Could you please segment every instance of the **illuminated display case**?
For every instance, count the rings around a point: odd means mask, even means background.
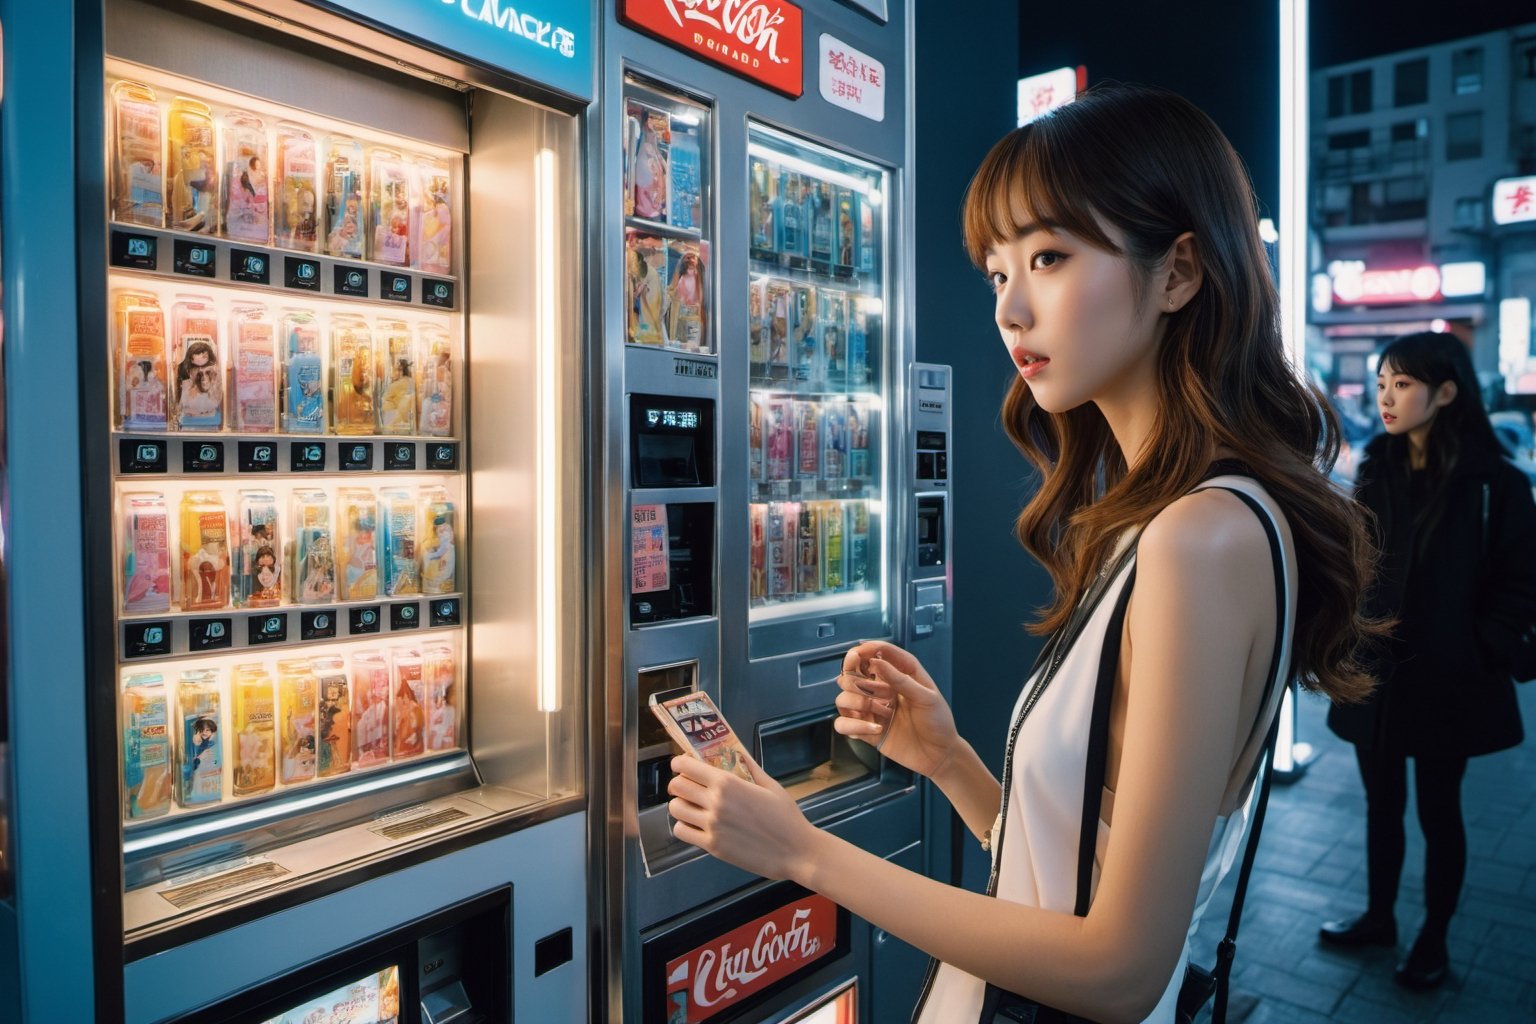
[[[890,384],[887,372],[885,240],[888,175],[884,169],[761,125],[748,125],[750,275],[747,285],[749,387],[748,462],[750,533],[749,601],[753,657],[804,647],[804,622],[844,621],[838,636],[875,636],[889,629],[886,432]]]
[[[112,519],[99,522],[98,553],[111,564],[111,662],[99,672],[119,739],[111,800],[121,825],[122,925],[129,946],[152,951],[293,890],[528,820],[582,797],[580,430],[577,119],[493,90],[379,67],[306,44],[287,50],[281,36],[152,6],[118,5],[109,19],[103,95],[106,271],[100,349],[105,385],[94,418]]]

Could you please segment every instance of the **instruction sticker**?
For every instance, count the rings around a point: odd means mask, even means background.
[[[634,506],[632,510],[632,539],[631,543],[632,593],[637,594],[668,590],[670,586],[669,571],[667,519],[666,506],[662,504]]]

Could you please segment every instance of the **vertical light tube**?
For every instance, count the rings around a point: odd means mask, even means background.
[[[535,156],[536,397],[536,467],[537,567],[537,708],[545,713],[560,711],[561,693],[559,682],[559,586],[561,557],[559,483],[562,437],[560,392],[558,386],[558,316],[556,284],[558,270],[555,239],[556,154],[549,148],[540,148]]]
[[[1308,0],[1282,0],[1279,6],[1280,64],[1280,166],[1279,289],[1283,335],[1289,358],[1298,372],[1305,372],[1307,273],[1307,183],[1309,130]]]

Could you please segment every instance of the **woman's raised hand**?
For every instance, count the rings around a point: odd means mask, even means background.
[[[866,742],[892,760],[930,779],[946,765],[961,745],[949,707],[930,676],[914,656],[893,644],[875,641],[858,644],[847,653],[837,682],[841,690],[835,701],[839,714],[833,727],[843,735]]]

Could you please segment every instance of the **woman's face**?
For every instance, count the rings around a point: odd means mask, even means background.
[[[1062,413],[1089,401],[1114,399],[1154,385],[1156,342],[1161,332],[1159,308],[1151,301],[1138,305],[1129,261],[1094,246],[1065,231],[1030,225],[1013,241],[998,243],[988,252],[985,269],[996,295],[995,320],[1016,368],[1028,383],[1037,404],[1047,412]],[[1106,224],[1105,231],[1116,245],[1123,245],[1123,234]]]
[[[1395,435],[1406,434],[1419,428],[1428,428],[1433,422],[1439,410],[1455,398],[1455,384],[1449,380],[1435,389],[1423,381],[1398,371],[1389,361],[1383,360],[1379,367],[1377,381],[1377,404],[1386,432]]]

